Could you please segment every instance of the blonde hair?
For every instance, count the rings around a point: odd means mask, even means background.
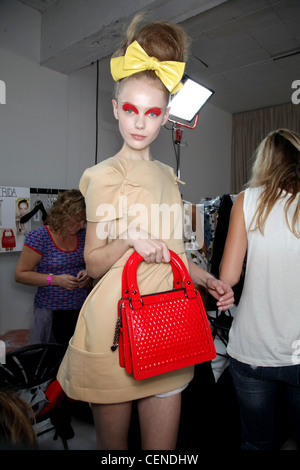
[[[183,28],[178,25],[163,21],[157,21],[148,23],[140,26],[141,21],[147,13],[143,12],[134,16],[134,17],[127,29],[121,46],[113,55],[113,57],[119,57],[125,55],[127,48],[132,42],[137,41],[140,45],[150,57],[154,57],[161,61],[171,61],[186,62],[189,55],[190,40]],[[117,82],[115,88],[115,97],[117,97],[120,91],[120,85],[125,81],[133,77],[138,79],[147,78],[157,82],[158,86],[166,92],[169,97],[168,91],[157,76],[153,70],[140,72]]]
[[[263,186],[264,190],[260,197],[258,207],[251,222],[252,230],[258,229],[263,235],[266,220],[275,204],[280,198],[284,196],[284,192],[289,193],[285,205],[285,217],[288,228],[297,238],[300,238],[300,229],[299,225],[300,209],[300,198],[298,198],[297,205],[290,224],[288,217],[288,212],[291,205],[296,198],[300,190],[300,136],[294,132],[287,129],[279,129],[270,133],[261,143],[257,149],[251,177],[247,185],[249,187],[256,187]]]
[[[59,194],[57,199],[54,203],[52,207],[47,214],[47,218],[45,222],[46,225],[50,225],[54,232],[58,232],[62,233],[69,222],[71,218],[77,217],[81,217],[85,218],[86,211],[85,204],[85,200],[83,196],[79,190],[75,189],[71,189],[63,192]]]

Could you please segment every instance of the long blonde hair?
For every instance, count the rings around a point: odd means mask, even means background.
[[[277,201],[287,193],[289,194],[285,204],[285,217],[288,228],[297,238],[300,238],[299,216],[300,212],[300,197],[298,200],[296,208],[293,215],[291,223],[288,218],[288,212],[291,205],[297,197],[300,190],[300,136],[294,132],[287,129],[279,129],[270,133],[261,143],[255,154],[255,161],[252,170],[252,175],[247,185],[249,187],[256,187],[263,186],[264,190],[259,199],[259,204],[252,220],[251,224],[252,230],[258,229],[263,234],[266,221],[272,209]]]

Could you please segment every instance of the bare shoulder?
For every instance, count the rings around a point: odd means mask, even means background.
[[[243,206],[244,198],[244,191],[243,191],[239,193],[236,198],[234,202],[234,206]]]
[[[244,196],[244,192],[240,192],[237,196],[234,202],[231,212],[231,216],[232,218],[240,215],[243,215]]]

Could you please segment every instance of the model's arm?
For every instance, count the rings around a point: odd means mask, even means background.
[[[219,280],[214,277],[209,273],[201,268],[192,261],[188,259],[189,267],[189,271],[192,279],[194,283],[205,287],[208,291],[217,301],[217,306],[220,311],[226,310],[232,307],[234,303],[234,295],[232,290],[229,284],[221,280]]]
[[[117,238],[108,244],[107,236],[102,235],[108,233],[110,229],[111,222],[103,223],[87,222],[86,235],[84,253],[84,257],[86,268],[88,275],[94,279],[98,279],[103,276],[118,259],[126,252],[129,247],[128,241],[125,237],[125,239]],[[101,226],[101,236],[98,236],[97,231]]]
[[[239,282],[243,268],[247,247],[247,234],[245,224],[243,209],[244,193],[240,193],[237,197],[231,211],[229,227],[224,250],[220,266],[220,278],[232,286],[233,286]]]
[[[17,265],[15,272],[15,279],[17,282],[33,286],[48,286],[47,278],[50,273],[45,274],[36,272],[35,269],[42,257],[42,255],[38,253],[29,247],[28,246],[24,246]],[[78,287],[78,283],[77,279],[72,276],[68,274],[62,274],[60,275],[53,275],[52,280],[52,285],[56,285],[64,288],[70,290],[72,290]]]
[[[135,230],[129,230],[118,238],[108,242],[106,234],[110,233],[110,227],[113,222],[99,222],[101,223],[88,222],[87,227],[84,253],[84,257],[86,265],[86,269],[89,276],[95,279],[102,277],[111,267],[114,263],[124,255],[127,250],[131,247],[141,255],[146,262],[170,262],[170,255],[167,246],[164,242],[158,239],[153,239],[150,235],[145,232],[138,232]]]

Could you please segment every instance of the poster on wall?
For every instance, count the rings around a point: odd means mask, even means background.
[[[30,211],[30,188],[18,187],[0,186],[0,253],[5,253],[18,251],[22,251],[25,236],[31,229],[31,222],[30,220],[25,223],[21,223],[21,218]]]

